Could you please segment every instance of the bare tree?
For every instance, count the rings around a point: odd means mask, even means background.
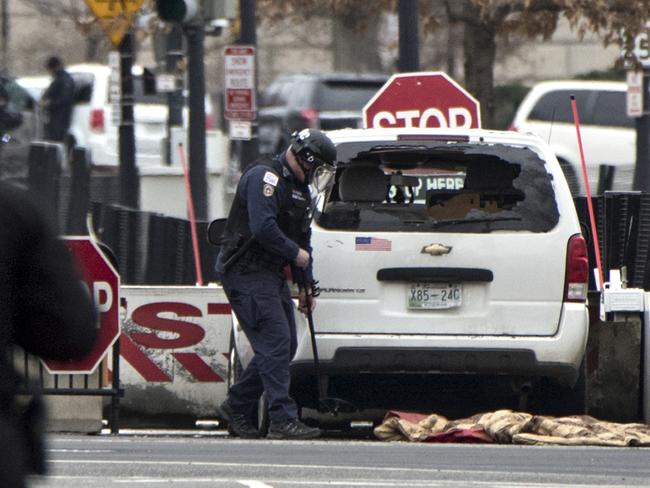
[[[371,2],[361,2],[354,0],[293,0],[286,2],[279,2],[271,0],[257,0],[258,16],[261,22],[271,25],[289,19],[314,23],[314,29],[318,30],[318,22],[325,18],[332,20],[332,47],[334,55],[334,69],[350,71],[379,71],[381,67],[381,62],[377,46],[377,37],[382,13],[390,9],[394,2],[390,0],[375,0]]]
[[[84,0],[20,0],[25,4],[41,15],[54,21],[69,25],[83,35],[85,42],[84,61],[97,61],[103,58],[110,47],[110,43],[95,18],[90,11]]]
[[[605,46],[612,44],[619,45],[627,58],[633,58],[632,51],[635,37],[644,29],[645,24],[650,18],[650,0],[423,0],[419,0],[420,17],[424,20],[425,31],[438,29],[442,26],[452,27],[451,34],[456,33],[452,26],[459,25],[463,28],[464,76],[465,87],[478,98],[482,106],[483,126],[491,127],[494,108],[494,67],[498,47],[497,40],[503,36],[516,36],[529,39],[549,39],[556,29],[561,16],[565,17],[580,38],[590,31],[600,36]],[[260,15],[269,22],[282,18],[305,19],[318,15],[349,16],[354,12],[357,29],[375,23],[380,12],[385,11],[395,12],[398,0],[379,0],[371,2],[360,2],[352,0],[287,0],[280,2],[269,0],[259,0]],[[447,63],[452,67],[454,59],[450,56]],[[441,1],[444,8],[444,14],[440,10]]]

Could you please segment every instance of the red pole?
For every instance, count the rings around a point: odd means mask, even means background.
[[[573,116],[575,124],[579,149],[581,160],[581,164],[587,197],[587,201],[591,227],[592,237],[598,273],[599,289],[602,290],[604,281],[598,241],[598,236],[596,226],[595,217],[587,170],[581,137],[578,113],[575,97],[572,94],[570,97]]]
[[[197,284],[202,287],[203,283],[203,279],[200,261],[200,256],[196,226],[196,222],[193,202],[189,175],[186,162],[185,153],[182,142],[177,145],[179,146],[180,160],[184,173],[184,177],[187,199],[187,206],[190,222],[192,239],[194,254],[194,259],[197,278]]]

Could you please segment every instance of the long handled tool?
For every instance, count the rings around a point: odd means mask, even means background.
[[[312,311],[309,302],[306,307],[305,313],[308,323],[313,355],[315,377],[317,382],[317,389],[318,411],[322,413],[327,413],[336,415],[340,413],[351,413],[358,410],[356,406],[345,400],[333,397],[327,397],[326,386],[322,379],[320,371],[320,364],[317,346],[314,323]],[[317,296],[317,293],[311,296]]]

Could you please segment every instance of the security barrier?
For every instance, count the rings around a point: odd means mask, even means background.
[[[41,394],[46,395],[81,396],[93,396],[108,397],[110,401],[108,408],[108,423],[111,434],[119,433],[120,398],[124,396],[124,391],[120,384],[120,343],[118,339],[112,347],[110,362],[110,369],[108,358],[102,361],[95,372],[86,375],[74,374],[50,374],[41,361],[16,347],[12,349],[11,356],[14,366],[21,375],[23,380],[18,389],[18,394],[25,395]],[[97,428],[90,427],[86,429],[92,431],[101,429],[101,416]],[[65,430],[85,430],[81,428],[69,428]]]
[[[603,270],[626,269],[626,282],[629,287],[636,287],[650,290],[650,265],[649,261],[650,245],[650,194],[638,192],[616,192],[608,191],[601,195],[593,198],[596,222]],[[584,236],[587,240],[590,265],[591,270],[595,267],[595,260],[593,242],[589,222],[586,197],[576,197],[574,200]],[[596,290],[593,274],[591,275],[589,290]]]

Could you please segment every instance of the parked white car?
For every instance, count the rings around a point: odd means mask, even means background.
[[[575,96],[579,116],[581,136],[591,190],[595,195],[598,184],[600,165],[614,166],[613,190],[631,190],[636,156],[636,135],[633,118],[626,117],[626,83],[620,82],[570,80],[542,82],[533,87],[518,107],[511,128],[520,132],[529,132],[537,135],[549,143],[565,172],[572,191],[576,194],[585,194],[585,189],[577,136],[570,100],[570,96]]]
[[[455,129],[344,129],[327,133],[337,145],[337,170],[333,184],[321,196],[312,226],[316,277],[322,290],[314,316],[321,370],[327,379],[328,394],[366,407],[375,406],[373,394],[387,387],[383,382],[374,390],[366,386],[378,375],[407,378],[416,375],[480,375],[512,379],[516,385],[537,388],[543,397],[551,386],[564,395],[560,402],[575,413],[584,408],[584,356],[589,325],[586,305],[588,272],[587,250],[570,191],[552,149],[538,137],[510,132]],[[297,313],[299,346],[292,364],[292,394],[301,406],[315,406],[313,357],[308,327],[303,316]],[[252,355],[235,317],[231,355],[231,380]],[[401,399],[394,395],[393,404],[382,406],[397,409]]]
[[[110,67],[99,64],[77,64],[66,68],[75,81],[77,103],[74,110],[70,132],[77,145],[86,147],[91,151],[94,164],[100,166],[119,166],[119,127],[113,113],[113,102],[109,88]],[[157,166],[163,164],[162,141],[167,136],[166,129],[168,109],[166,94],[144,94],[142,78],[143,71],[141,67],[133,67],[135,137],[136,149],[136,166]],[[206,96],[206,129],[212,128],[214,121],[213,106]],[[183,112],[185,126],[187,126],[188,110],[186,105]]]
[[[39,75],[40,76],[25,76],[17,78],[16,82],[24,88],[30,95],[35,101],[40,101],[42,95],[47,88],[51,82],[51,77]]]

